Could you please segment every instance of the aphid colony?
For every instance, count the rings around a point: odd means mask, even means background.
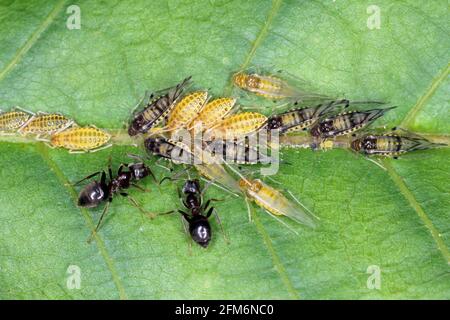
[[[444,145],[431,142],[420,136],[402,129],[383,132],[368,129],[372,123],[395,108],[378,101],[353,101],[345,99],[335,99],[307,90],[303,82],[294,82],[282,76],[245,71],[233,75],[232,80],[236,88],[282,104],[284,110],[268,116],[260,112],[261,108],[254,107],[252,111],[240,111],[236,97],[213,97],[205,90],[188,90],[193,84],[190,76],[173,87],[147,94],[133,111],[128,126],[128,135],[133,139],[143,138],[143,147],[148,154],[185,167],[174,175],[187,174],[187,178],[178,194],[185,210],[175,209],[165,213],[180,212],[185,230],[191,239],[204,248],[211,242],[212,230],[209,219],[213,213],[220,224],[216,209],[210,204],[218,199],[202,200],[205,191],[211,184],[243,198],[247,204],[250,221],[252,217],[250,203],[254,203],[292,231],[297,233],[283,218],[314,228],[318,219],[309,209],[288,190],[278,190],[264,181],[264,177],[255,177],[256,173],[245,173],[239,165],[269,164],[276,160],[265,151],[279,149],[271,140],[277,135],[286,135],[297,132],[305,132],[310,138],[310,146],[314,149],[333,144],[335,137],[349,136],[349,149],[365,156],[397,157],[408,152],[439,147]],[[92,126],[80,127],[72,120],[60,114],[32,113],[19,109],[0,114],[0,131],[5,134],[35,135],[53,147],[62,147],[72,151],[94,151],[106,147],[110,137],[108,133]],[[139,161],[131,164],[121,164],[115,177],[111,167],[111,158],[107,171],[98,171],[80,180],[76,185],[100,175],[100,180],[92,180],[79,193],[78,206],[92,208],[105,202],[102,214],[90,238],[99,230],[115,195],[121,195],[148,217],[154,218],[160,215],[145,211],[126,190],[132,187],[144,191],[136,182],[149,176],[155,177],[150,169],[139,156],[131,156]],[[207,182],[204,188],[200,184],[200,176]],[[160,183],[166,179],[178,181],[172,177],[164,177]],[[267,137],[267,141],[260,140],[260,136]],[[190,178],[194,171],[198,178]],[[279,110],[278,106],[271,110]]]
[[[347,135],[353,139],[349,145],[353,151],[367,155],[397,156],[402,153],[440,146],[408,132],[372,133],[365,131],[373,122],[396,107],[384,107],[384,103],[376,101],[351,101],[346,99],[336,100],[320,94],[310,93],[296,87],[279,77],[241,72],[233,76],[233,82],[239,88],[271,100],[279,101],[284,99],[288,110],[267,116],[256,110],[239,112],[236,97],[211,97],[206,90],[194,90],[187,92],[192,83],[190,76],[175,86],[152,95],[134,111],[129,124],[130,137],[143,134],[145,150],[150,154],[184,166],[187,171],[195,168],[199,176],[213,184],[244,198],[247,203],[253,202],[273,217],[289,227],[282,217],[289,217],[292,221],[314,228],[318,218],[290,192],[276,189],[260,179],[243,173],[234,164],[247,164],[270,163],[273,159],[268,155],[260,151],[260,141],[253,145],[249,143],[249,137],[264,132],[269,138],[274,134],[287,134],[293,132],[307,131],[311,138],[311,146],[318,146],[339,136]],[[216,210],[209,206],[210,200],[202,204],[199,180],[189,178],[185,183],[180,198],[187,212],[179,210],[189,227],[188,232],[194,241],[206,248],[211,238],[211,228],[207,219]],[[188,133],[188,139],[179,132]]]
[[[17,107],[7,112],[0,113],[0,134],[19,134],[24,136],[33,135],[38,140],[45,141],[51,148],[58,147],[68,149],[71,153],[84,152],[94,152],[109,146],[108,143],[111,137],[106,131],[99,129],[94,126],[81,127],[71,119],[59,113],[49,113],[39,112],[35,114]]]

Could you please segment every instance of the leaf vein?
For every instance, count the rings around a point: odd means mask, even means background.
[[[407,127],[412,122],[428,101],[434,94],[439,87],[449,75],[450,71],[450,63],[448,63],[444,69],[439,73],[437,77],[434,78],[430,86],[423,95],[419,98],[417,102],[407,114],[400,124],[401,127]]]
[[[50,25],[61,11],[66,1],[67,0],[60,0],[56,5],[43,22],[31,35],[21,48],[18,49],[18,50],[12,59],[5,67],[0,73],[0,81],[2,81],[6,76],[19,62],[37,41],[42,34]]]
[[[444,242],[440,236],[439,232],[434,226],[431,220],[421,206],[407,186],[403,178],[398,174],[389,161],[391,159],[384,159],[383,164],[392,180],[413,209],[415,210],[419,217],[422,221],[431,234],[436,244],[438,249],[446,260],[450,266],[450,253]]]
[[[120,299],[128,299],[123,285],[121,281],[112,259],[109,254],[103,241],[99,235],[95,232],[94,237],[97,244],[98,249],[100,254],[104,260],[108,269],[111,273],[112,279],[118,291]],[[44,144],[40,143],[36,147],[37,152],[43,159],[48,166],[54,173],[63,186],[67,189],[70,195],[75,202],[77,199],[77,194],[74,188],[69,185],[69,181],[57,164],[51,159],[48,153],[48,148]],[[87,224],[90,230],[90,231],[94,230],[95,226],[91,217],[88,211],[83,208],[79,208],[81,213]]]

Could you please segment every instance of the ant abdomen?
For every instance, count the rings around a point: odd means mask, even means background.
[[[191,221],[189,221],[189,231],[193,240],[201,246],[205,248],[207,247],[211,239],[212,234],[210,225],[207,217],[200,215],[196,215],[191,218]]]
[[[78,199],[78,206],[82,207],[91,208],[98,206],[101,202],[105,200],[107,196],[107,190],[105,190],[101,183],[97,181],[93,181],[87,185],[80,193]]]

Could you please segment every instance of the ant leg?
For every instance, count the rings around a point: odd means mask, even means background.
[[[154,213],[145,211],[138,203],[135,199],[126,193],[120,193],[122,196],[127,198],[131,205],[132,205],[138,209],[139,210],[146,216],[152,219],[155,218],[156,215]]]
[[[69,185],[74,186],[78,185],[82,182],[93,177],[98,175],[99,174],[103,172],[101,171],[97,171],[99,172],[96,172],[85,177],[78,181],[74,183],[68,183],[65,185]]]
[[[120,175],[122,172],[124,167],[128,167],[128,164],[122,163],[121,163],[118,169],[117,175]]]
[[[99,220],[95,228],[91,233],[90,237],[88,238],[87,242],[90,243],[95,235],[99,229],[102,222],[107,213],[112,199],[110,198],[108,202],[106,204],[103,210]]]
[[[227,244],[230,244],[230,241],[227,235],[224,230],[222,223],[216,209],[213,207],[209,210],[213,212],[215,217],[215,218],[221,229],[221,231],[223,235],[224,239]],[[212,213],[208,212],[207,216],[208,218],[211,214]]]

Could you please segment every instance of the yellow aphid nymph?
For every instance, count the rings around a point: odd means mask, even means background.
[[[208,139],[234,139],[245,138],[245,136],[250,134],[256,131],[262,127],[267,121],[267,117],[262,114],[254,112],[244,112],[235,114],[226,118],[208,131],[204,136]]]
[[[204,106],[196,118],[190,123],[189,129],[201,124],[203,129],[210,128],[216,124],[221,121],[230,113],[236,102],[236,98],[219,98],[211,101]]]
[[[178,129],[187,125],[196,117],[207,101],[208,95],[207,91],[198,91],[189,94],[182,98],[175,106],[171,112],[168,118],[166,125],[164,129],[168,131],[172,131]]]
[[[72,120],[60,114],[54,113],[56,114],[38,113],[25,125],[18,131],[22,134],[38,134],[36,135],[45,134],[51,134],[69,127],[74,123]]]
[[[109,141],[111,137],[109,133],[92,126],[87,127],[73,127],[68,129],[64,131],[58,132],[51,136],[50,144],[54,147],[61,147],[69,150],[72,152],[76,152],[97,151],[102,147],[106,147],[107,142]]]
[[[22,111],[18,110],[14,110],[8,112],[0,113],[0,132],[8,132],[8,133],[17,131],[19,129],[32,118],[32,114]]]
[[[277,216],[286,216],[300,223],[311,227],[315,227],[314,220],[306,212],[306,208],[295,204],[289,200],[279,191],[271,187],[258,179],[252,180],[244,178],[238,182],[241,188],[252,201],[269,212]]]

